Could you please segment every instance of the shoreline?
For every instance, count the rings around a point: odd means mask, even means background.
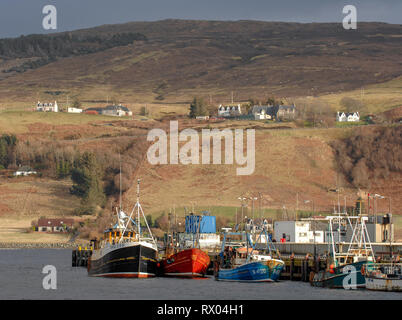
[[[35,242],[31,243],[13,242],[0,242],[0,249],[74,249],[78,247],[80,244],[82,247],[82,243],[64,243],[60,242],[50,243],[43,243],[39,242],[35,243]]]

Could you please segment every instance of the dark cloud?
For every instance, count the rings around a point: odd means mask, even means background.
[[[273,21],[312,22],[341,22],[343,17],[342,9],[345,4],[352,4],[356,6],[358,21],[377,21],[402,24],[402,0],[396,0],[294,0],[46,0],[0,0],[0,37],[10,37],[25,34],[46,32],[42,27],[42,9],[45,4],[54,4],[58,11],[58,31],[72,30],[106,24],[122,23],[130,21],[150,21],[171,18],[213,20],[247,20],[245,19]]]

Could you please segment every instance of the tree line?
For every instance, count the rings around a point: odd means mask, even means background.
[[[93,36],[70,33],[63,33],[54,35],[37,35],[37,34],[15,38],[0,39],[0,57],[5,59],[28,58],[38,58],[35,60],[27,61],[20,65],[13,67],[3,72],[23,72],[27,70],[39,67],[54,61],[59,57],[66,57],[93,53],[106,50],[115,47],[129,45],[135,41],[147,39],[145,35],[138,33],[118,33],[111,35],[97,35]]]
[[[402,126],[394,127],[360,128],[349,137],[335,142],[332,145],[335,152],[335,160],[337,169],[345,176],[347,181],[356,187],[370,187],[373,180],[389,178],[391,173],[402,172]]]
[[[4,169],[9,167],[11,164],[15,163],[15,152],[17,141],[16,135],[12,135],[4,134],[0,137],[0,169]]]
[[[134,172],[146,151],[148,143],[136,129],[132,129],[128,136],[120,136],[110,139],[110,146],[101,139],[90,149],[82,149],[79,144],[71,141],[55,140],[51,141],[34,139],[23,141],[15,141],[15,145],[12,149],[12,154],[10,158],[13,163],[7,167],[15,169],[20,165],[29,165],[43,176],[58,179],[72,179],[73,185],[70,191],[82,199],[82,206],[76,213],[81,214],[95,212],[97,207],[102,207],[106,204],[108,197],[112,201],[113,197],[117,197],[120,192],[120,161],[121,163],[121,191],[124,192],[130,188]],[[105,149],[111,151],[105,153]]]

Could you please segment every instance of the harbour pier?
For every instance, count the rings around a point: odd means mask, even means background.
[[[80,245],[79,247],[73,250],[72,251],[72,267],[87,267],[89,258],[91,257],[92,253],[92,247],[86,247],[82,248]]]
[[[281,274],[280,280],[302,281],[307,282],[308,283],[311,271],[317,271],[326,269],[330,252],[329,243],[299,243],[289,242],[287,243],[275,243],[276,248],[279,250],[281,259],[285,262],[285,266]],[[391,247],[389,243],[371,243],[375,255],[378,261],[385,262],[390,261],[390,253],[392,252],[394,256],[402,254],[402,243],[393,243]],[[350,243],[338,243],[339,251],[346,253]],[[264,244],[257,244],[256,249],[264,249],[266,245]]]

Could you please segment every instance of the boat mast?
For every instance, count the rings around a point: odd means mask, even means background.
[[[119,153],[120,172],[119,175],[119,209],[121,212],[122,208],[122,186],[121,171],[122,171],[121,168],[122,168],[121,163],[121,154]]]
[[[392,240],[392,215],[390,211],[389,215],[390,217],[389,224],[390,228],[389,232],[390,246],[390,255],[391,265],[391,269],[393,266],[393,257]]]
[[[198,248],[199,250],[200,248],[200,229],[201,223],[203,219],[203,218],[200,214],[199,219],[199,221],[197,230],[196,241],[196,245]]]
[[[137,204],[137,221],[138,233],[139,237],[141,235],[140,218],[140,205],[139,201],[140,195],[140,179],[137,179],[137,201],[136,206]]]

